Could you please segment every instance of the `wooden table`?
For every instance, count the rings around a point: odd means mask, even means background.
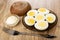
[[[10,7],[13,2],[18,1],[22,1],[20,0],[8,0],[7,4],[5,5],[7,5],[3,12],[0,14],[0,40],[60,40],[60,20],[59,22],[60,18],[60,0],[24,0],[27,1],[31,4],[32,8],[33,9],[37,8],[44,7],[51,10],[56,13],[56,14],[58,17],[58,22],[56,26],[50,30],[49,31],[41,32],[39,33],[48,33],[54,35],[56,35],[58,37],[54,39],[49,39],[41,37],[33,36],[23,35],[19,35],[15,36],[11,35],[8,34],[3,31],[2,30],[3,26],[4,28],[4,22],[5,18],[6,18],[11,15],[10,11]],[[15,27],[11,29],[14,30],[15,30],[23,32],[32,33],[38,33],[27,29],[26,29],[22,23],[22,16],[21,18],[21,22]]]

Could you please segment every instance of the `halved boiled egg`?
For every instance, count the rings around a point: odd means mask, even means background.
[[[44,14],[48,14],[49,12],[49,10],[45,8],[40,8],[39,7],[38,12]]]
[[[49,26],[47,21],[40,21],[38,22],[33,26],[37,29],[40,30],[46,30],[48,27]]]
[[[29,26],[31,26],[35,24],[35,21],[33,17],[27,16],[24,18],[26,24]]]
[[[40,21],[45,19],[45,18],[44,14],[38,14],[36,15],[35,16],[35,21]]]
[[[27,12],[27,16],[34,16],[39,12],[36,10],[31,10]]]
[[[54,14],[50,13],[46,15],[46,20],[50,23],[51,23],[55,22],[56,18],[56,16]]]

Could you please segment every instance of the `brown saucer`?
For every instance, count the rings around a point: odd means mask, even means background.
[[[38,32],[42,31],[46,31],[51,29],[56,25],[58,20],[57,16],[54,12],[50,10],[50,13],[53,13],[56,17],[56,18],[55,22],[51,24],[49,22],[49,27],[45,30],[38,30],[33,26],[29,26],[25,23],[24,19],[26,15],[23,16],[22,21],[23,25],[28,29],[34,31],[38,31]]]

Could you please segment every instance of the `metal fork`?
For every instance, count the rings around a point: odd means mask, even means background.
[[[15,30],[8,29],[4,27],[3,30],[5,32],[11,35],[15,35],[14,36],[21,34],[19,35],[26,35],[35,36],[39,36],[40,37],[41,36],[45,38],[56,38],[56,36],[47,34],[37,34],[24,32],[20,32]]]

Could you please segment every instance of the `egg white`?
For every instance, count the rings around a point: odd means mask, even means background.
[[[27,16],[31,16],[29,14],[30,12],[34,12],[34,13],[33,17],[34,16],[39,13],[38,12],[37,10],[31,10],[27,12]]]
[[[25,23],[29,26],[31,26],[35,24],[35,22],[34,18],[29,16],[26,16],[24,19]],[[29,19],[33,19],[34,21],[34,23],[32,24],[31,24],[27,22],[28,20]]]
[[[50,23],[51,23],[55,22],[56,18],[56,16],[54,14],[50,13],[46,15],[46,20]],[[48,21],[47,17],[52,17],[54,19],[52,21]]]
[[[47,21],[41,21],[37,22],[34,26],[37,30],[46,30],[48,27],[49,26]],[[40,23],[43,22],[47,25],[44,27],[38,26],[38,23]]]

